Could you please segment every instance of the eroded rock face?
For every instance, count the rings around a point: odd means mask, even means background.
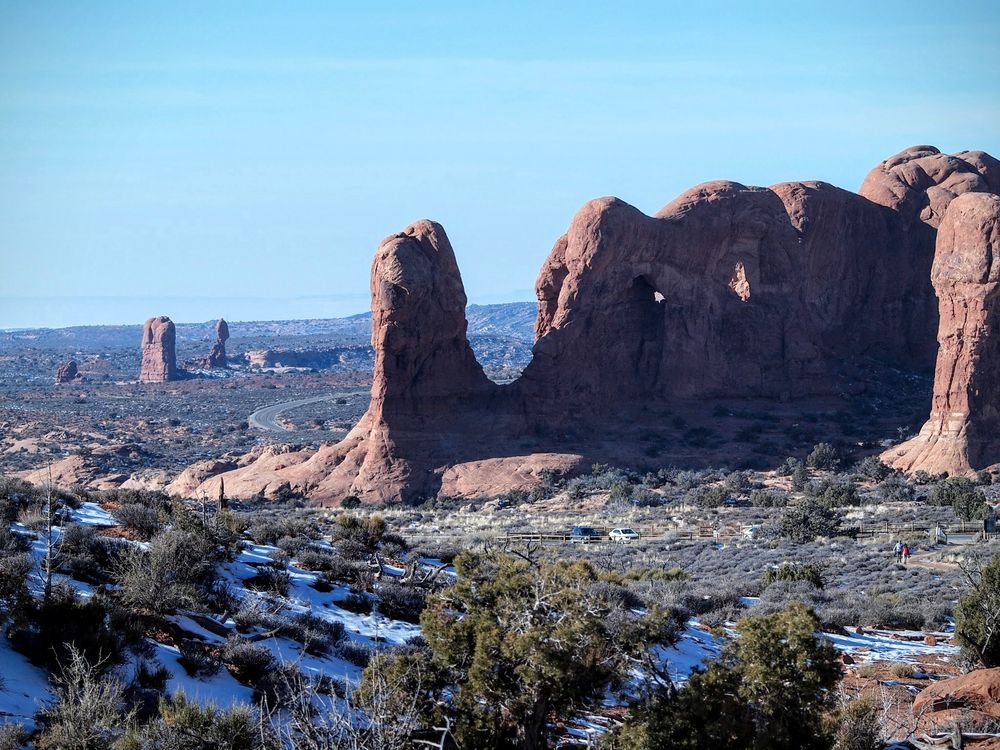
[[[309,462],[305,470],[322,476],[320,492],[328,494],[359,492],[373,496],[377,493],[390,498],[426,491],[436,483],[429,464],[444,450],[455,431],[454,421],[470,409],[482,408],[482,400],[497,388],[485,375],[467,342],[465,310],[467,300],[452,247],[440,225],[424,220],[409,226],[402,233],[385,238],[376,252],[371,274],[372,316],[372,345],[376,353],[370,407],[359,423],[336,448],[320,450]]]
[[[837,396],[838,369],[846,358],[870,357],[911,369],[932,367],[938,314],[930,274],[937,225],[956,196],[995,189],[996,161],[978,151],[948,157],[929,147],[915,147],[887,160],[869,175],[859,195],[819,182],[793,182],[762,189],[725,181],[699,184],[650,217],[614,197],[591,201],[580,210],[543,265],[536,284],[539,311],[533,359],[517,382],[502,386],[487,381],[466,340],[465,294],[452,250],[441,226],[424,220],[383,241],[375,255],[371,281],[375,367],[370,410],[342,443],[320,449],[298,466],[261,468],[269,487],[284,479],[316,500],[334,502],[351,493],[370,501],[415,500],[441,493],[482,494],[537,484],[545,472],[571,470],[598,460],[634,465],[641,456],[638,434],[662,426],[664,406],[681,402],[711,412],[713,399],[754,399],[770,405]],[[253,464],[241,469],[240,482],[253,486]]]
[[[229,330],[228,325],[224,319],[220,319],[216,325],[216,330],[217,338],[207,358],[205,363],[208,368],[223,368],[227,367],[227,358],[225,344],[229,337]]]
[[[74,360],[69,360],[58,368],[55,375],[55,383],[60,384],[73,382],[78,376],[78,363]]]
[[[1000,261],[995,255],[1000,246],[1000,196],[987,193],[971,193],[955,198],[946,210],[937,234],[937,249],[932,272],[932,280],[940,305],[939,349],[930,417],[917,437],[886,453],[884,459],[901,470],[970,475],[1000,461]]]
[[[171,381],[178,379],[175,345],[175,328],[173,322],[166,315],[147,319],[144,325],[142,341],[142,360],[139,381],[146,383],[155,383]]]

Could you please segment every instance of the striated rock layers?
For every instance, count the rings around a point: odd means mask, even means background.
[[[1000,461],[1000,258],[995,256],[1000,249],[1000,196],[987,193],[969,193],[956,198],[945,210],[939,227],[932,276],[940,311],[939,344],[930,417],[916,437],[883,455],[886,461],[904,471],[924,470],[930,473],[970,474]]]
[[[335,502],[350,493],[368,500],[414,500],[439,494],[491,494],[538,483],[547,471],[573,469],[601,459],[635,464],[646,433],[680,446],[672,458],[687,460],[676,434],[663,437],[670,410],[680,405],[707,414],[714,399],[761,400],[765,408],[805,409],[803,399],[831,397],[843,391],[838,369],[850,358],[869,357],[912,370],[933,367],[938,316],[931,276],[936,231],[954,197],[973,192],[997,192],[1000,163],[980,151],[949,156],[922,145],[886,160],[868,175],[859,195],[819,182],[792,182],[761,189],[723,180],[696,186],[650,217],[614,197],[586,203],[553,248],[537,279],[538,314],[533,358],[518,381],[503,386],[487,380],[466,338],[465,294],[452,249],[441,226],[424,220],[381,242],[372,267],[372,341],[376,359],[370,409],[340,444],[322,448],[300,463],[263,471],[260,487],[281,481],[317,500]],[[239,469],[243,487],[254,486],[252,463]]]
[[[54,380],[56,384],[62,384],[74,382],[79,376],[78,369],[78,365],[76,361],[71,359],[59,367],[56,372]]]
[[[166,315],[147,319],[143,326],[142,347],[142,359],[139,380],[144,383],[157,383],[178,380],[175,345],[175,328],[173,322]]]

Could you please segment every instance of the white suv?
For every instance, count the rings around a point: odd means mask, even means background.
[[[611,530],[609,536],[612,541],[622,544],[626,544],[640,539],[640,534],[631,528],[616,528]]]

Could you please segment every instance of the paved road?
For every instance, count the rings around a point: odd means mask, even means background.
[[[249,415],[248,421],[249,427],[270,431],[283,432],[290,431],[278,423],[277,418],[285,412],[294,409],[313,403],[357,395],[359,391],[352,391],[302,399],[287,401],[260,408]]]

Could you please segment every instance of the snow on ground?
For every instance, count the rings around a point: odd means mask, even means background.
[[[180,653],[176,647],[154,642],[155,658],[171,673],[166,685],[166,695],[173,695],[176,690],[181,689],[187,697],[202,704],[213,704],[218,707],[227,708],[235,704],[252,704],[253,690],[237,681],[225,668],[221,668],[216,674],[210,677],[190,677],[179,661]]]
[[[48,681],[45,672],[32,664],[21,654],[13,650],[6,638],[0,637],[0,713],[0,725],[11,722],[23,724],[30,732],[34,727],[34,715],[49,696]]]
[[[960,653],[960,647],[944,642],[950,635],[946,633],[934,633],[938,644],[931,646],[923,642],[924,633],[917,631],[898,631],[875,630],[865,631],[861,634],[847,632],[846,634],[823,633],[824,637],[828,638],[838,650],[849,654],[859,663],[881,661],[904,662],[914,664],[920,662],[921,658],[934,657],[944,660],[952,659]]]
[[[86,525],[98,527],[108,527],[118,525],[112,514],[105,510],[98,504],[91,502],[85,502],[77,509],[72,509],[70,513],[70,517],[74,522]]]
[[[691,619],[677,642],[669,647],[656,647],[653,652],[668,672],[672,681],[676,684],[683,684],[697,668],[704,669],[706,661],[718,658],[721,652],[724,640],[715,636],[698,626],[697,620]]]

